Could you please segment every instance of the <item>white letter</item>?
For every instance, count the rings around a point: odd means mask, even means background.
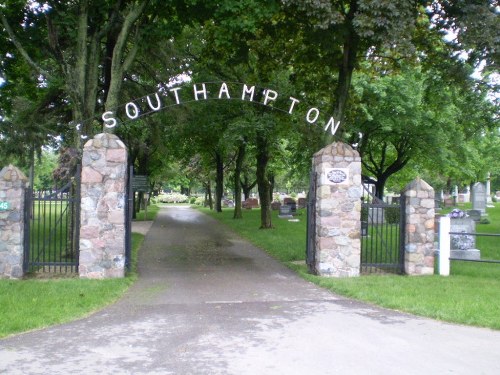
[[[319,110],[316,108],[311,108],[307,113],[306,118],[307,122],[311,124],[315,123],[317,120],[319,116]],[[313,118],[312,117],[312,120],[310,116],[312,112],[315,112],[315,114]]]
[[[268,89],[267,88],[264,92],[265,97],[264,100],[263,104],[266,105],[267,105],[270,100],[276,100],[278,93],[275,91]]]
[[[300,103],[301,102],[297,99],[292,97],[290,97],[290,99],[292,102],[288,112],[290,114],[292,114],[293,109],[296,103]]]
[[[172,89],[171,89],[168,91],[174,92],[175,97],[176,101],[176,104],[180,104],[180,102],[177,91],[181,89],[180,87]]]
[[[331,125],[331,134],[334,136],[340,124],[340,121],[338,121],[335,125],[335,121],[333,117],[331,117],[328,122],[324,129],[326,132]]]
[[[155,93],[155,97],[157,102],[157,106],[155,108],[151,102],[149,95],[147,97],[148,104],[151,109],[155,111],[159,110],[161,107],[161,102],[158,93]]]
[[[207,94],[205,85],[203,82],[202,87],[204,87],[200,90],[198,90],[197,91],[196,84],[193,85],[193,89],[196,102],[197,101],[199,100],[198,95],[199,93],[203,93],[203,97],[206,101],[207,97]]]
[[[248,87],[246,84],[244,84],[242,93],[242,97],[241,100],[244,101],[245,99],[246,94],[250,94],[250,101],[253,101],[254,94],[255,90],[255,86],[252,86],[249,90]]]
[[[227,84],[223,82],[220,89],[218,99],[221,99],[223,92],[226,95],[227,99],[231,99],[228,89]]]
[[[135,103],[131,102],[127,103],[125,108],[127,117],[128,117],[131,119],[136,119],[139,115],[140,112],[139,109]],[[130,108],[133,108],[133,112],[131,115],[130,111]]]
[[[103,112],[102,119],[104,122],[104,126],[107,128],[114,128],[117,124],[117,122],[115,118],[113,117],[114,113],[112,111],[108,111],[104,113]],[[107,117],[108,115],[112,117]]]

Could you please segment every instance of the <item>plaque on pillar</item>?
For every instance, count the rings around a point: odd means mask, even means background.
[[[326,168],[324,173],[323,176],[322,183],[326,185],[332,185],[347,184],[349,180],[349,169],[345,168]]]

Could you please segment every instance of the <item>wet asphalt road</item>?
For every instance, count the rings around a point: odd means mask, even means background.
[[[140,254],[139,265],[140,278],[119,302],[87,318],[67,324],[11,337],[0,341],[0,374],[15,374],[287,374],[500,374],[500,332],[448,324],[377,308],[333,295],[303,280],[205,215],[186,207],[171,207],[161,211],[146,237]]]

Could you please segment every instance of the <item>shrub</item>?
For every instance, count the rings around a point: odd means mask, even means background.
[[[389,206],[385,208],[385,218],[388,224],[399,224],[400,220],[400,211],[401,211],[399,206]]]
[[[163,203],[186,203],[188,202],[188,198],[186,195],[178,193],[166,193],[168,194],[163,194],[158,197],[159,201]]]
[[[363,205],[361,209],[361,221],[367,222],[368,220],[368,207]]]

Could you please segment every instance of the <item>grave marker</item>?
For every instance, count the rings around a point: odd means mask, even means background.
[[[478,182],[478,183],[474,184],[472,188],[472,209],[474,210],[478,210],[482,213],[480,214],[484,216],[486,215],[486,190],[484,184]]]

